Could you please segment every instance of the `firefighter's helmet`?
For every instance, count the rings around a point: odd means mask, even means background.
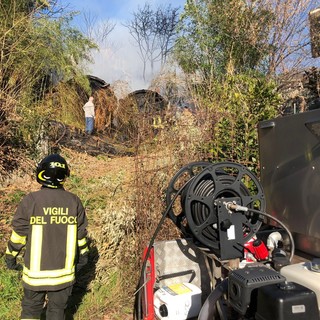
[[[52,154],[47,156],[38,164],[36,172],[37,182],[47,187],[54,188],[62,188],[64,182],[67,177],[69,177],[70,173],[66,160],[58,154]]]

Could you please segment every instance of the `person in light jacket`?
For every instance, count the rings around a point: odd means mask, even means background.
[[[90,135],[92,134],[94,127],[95,112],[93,100],[95,99],[91,96],[90,96],[88,101],[83,107],[84,113],[85,111],[85,132]]]

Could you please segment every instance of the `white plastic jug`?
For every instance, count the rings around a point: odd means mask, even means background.
[[[158,319],[173,320],[185,320],[190,318],[197,317],[201,309],[201,289],[193,284],[189,283],[178,283],[164,286],[156,291],[154,295],[154,303],[155,313]]]

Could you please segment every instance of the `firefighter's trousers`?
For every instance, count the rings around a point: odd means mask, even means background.
[[[39,320],[45,304],[45,299],[47,296],[46,313],[46,320],[65,320],[65,310],[67,306],[68,299],[71,294],[72,290],[72,286],[70,286],[60,291],[35,291],[29,290],[24,288],[24,296],[22,300],[22,307],[21,320],[28,320],[35,319]]]

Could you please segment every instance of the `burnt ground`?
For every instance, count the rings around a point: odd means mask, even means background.
[[[107,132],[99,132],[95,131],[90,135],[86,134],[83,130],[65,125],[59,122],[51,122],[51,128],[49,136],[49,145],[51,149],[65,147],[78,152],[88,154],[92,156],[107,155],[110,157],[119,156],[133,155],[132,148],[128,142],[119,142]]]

